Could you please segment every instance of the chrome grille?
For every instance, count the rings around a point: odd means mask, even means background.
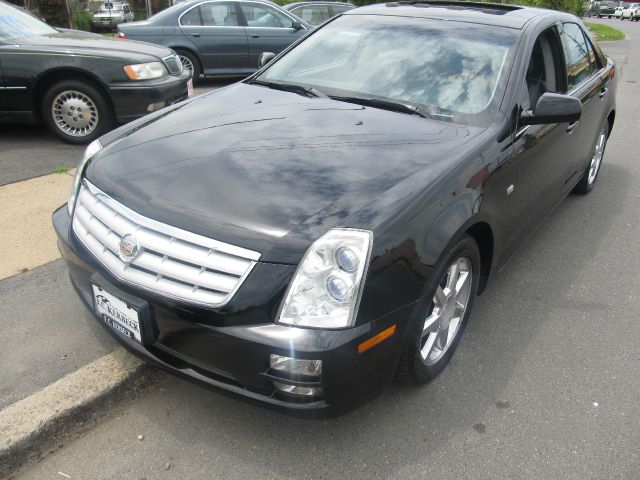
[[[117,202],[84,179],[78,196],[73,217],[73,230],[80,241],[99,262],[121,281],[186,302],[205,306],[218,307],[227,303],[240,286],[259,258],[259,253],[224,243],[173,227],[142,216]],[[131,262],[125,262],[120,255],[120,242],[125,235],[134,235],[138,242],[139,252]]]
[[[170,74],[174,75],[178,75],[182,73],[183,67],[177,55],[174,55],[163,58],[163,61],[168,70]]]

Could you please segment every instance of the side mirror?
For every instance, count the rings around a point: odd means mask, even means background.
[[[576,98],[566,95],[551,93],[544,93],[539,99],[533,111],[522,112],[519,121],[519,125],[534,125],[556,123],[571,123],[579,120],[582,113],[582,103]]]
[[[302,24],[301,22],[297,20],[293,20],[292,23],[292,28],[297,31],[303,28]]]
[[[259,68],[263,67],[271,61],[276,55],[275,53],[271,52],[262,52],[259,58]]]

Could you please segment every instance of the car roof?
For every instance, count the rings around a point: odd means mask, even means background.
[[[447,20],[454,20],[480,24],[500,26],[510,28],[521,29],[531,19],[545,15],[562,13],[557,11],[503,4],[497,4],[473,2],[437,1],[403,1],[366,6],[347,11],[342,15],[369,15],[398,16]]]

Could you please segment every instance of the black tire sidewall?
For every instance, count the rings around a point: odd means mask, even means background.
[[[481,264],[480,252],[476,243],[470,236],[465,235],[448,249],[441,257],[434,268],[433,273],[424,291],[423,299],[418,305],[413,314],[406,341],[407,368],[411,383],[416,384],[424,384],[436,377],[448,363],[453,355],[460,341],[472,310],[479,283]],[[456,336],[445,354],[435,364],[428,366],[424,364],[420,353],[422,330],[427,313],[431,307],[434,294],[444,275],[453,261],[464,256],[470,260],[472,268],[472,282],[468,305]]]
[[[42,116],[45,123],[50,130],[60,138],[69,143],[78,144],[85,144],[94,140],[110,129],[114,123],[114,117],[110,107],[104,95],[95,87],[88,82],[83,80],[70,79],[58,82],[51,86],[44,95],[42,105]],[[58,94],[66,90],[77,90],[90,97],[96,106],[99,116],[97,128],[91,134],[81,137],[70,136],[58,128],[51,114],[51,108],[53,101]]]

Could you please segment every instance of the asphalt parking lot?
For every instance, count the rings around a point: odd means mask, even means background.
[[[103,423],[17,475],[21,478],[123,479],[374,478],[431,478],[640,479],[640,272],[640,164],[638,160],[640,112],[640,22],[616,22],[612,25],[624,31],[628,39],[601,45],[619,64],[618,114],[597,187],[588,197],[569,196],[478,299],[471,322],[452,361],[440,377],[426,387],[415,389],[392,385],[383,394],[353,412],[331,420],[313,421],[287,417],[164,374],[152,385],[144,397],[114,410]],[[80,364],[101,348],[108,352],[113,343],[82,310],[59,261],[0,281],[0,317],[11,318],[22,342],[47,345],[50,331],[69,335],[64,352]],[[0,134],[1,184],[50,173],[59,166],[74,166],[81,150],[58,143],[51,137],[15,127]],[[38,367],[38,348],[31,349],[21,361],[25,367],[13,373],[29,382]],[[45,371],[56,361],[43,358],[41,369]],[[38,335],[32,336],[22,323],[32,324]],[[71,345],[85,341],[83,348],[76,353]],[[208,81],[204,88],[215,88],[221,84]],[[28,299],[40,298],[38,309]],[[14,342],[7,340],[2,349],[9,349]]]

